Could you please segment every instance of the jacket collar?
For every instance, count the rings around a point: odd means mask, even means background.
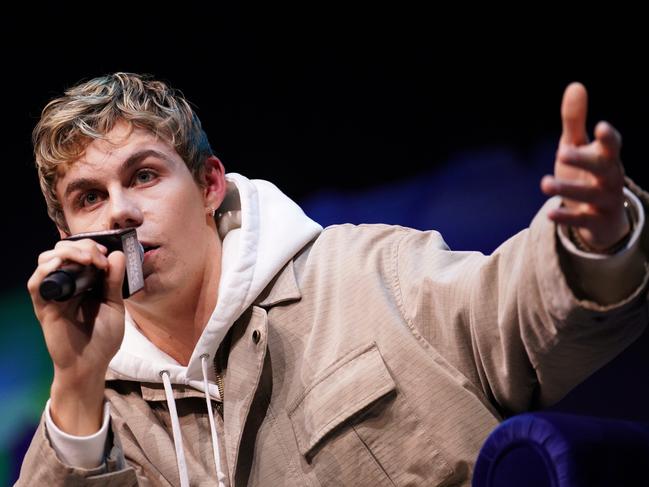
[[[254,304],[261,307],[268,308],[284,302],[297,300],[301,299],[301,293],[297,282],[293,260],[291,259],[261,293],[255,301]]]

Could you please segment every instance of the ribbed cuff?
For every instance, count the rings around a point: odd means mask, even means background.
[[[642,204],[636,195],[625,187],[624,194],[630,204],[634,217],[634,226],[633,231],[626,245],[615,254],[602,254],[587,252],[578,249],[570,239],[563,225],[558,225],[557,230],[559,240],[565,250],[578,281],[579,286],[586,296],[601,304],[609,304],[621,300],[631,293],[643,280],[646,260],[639,247],[640,238],[645,222],[645,216]]]
[[[50,441],[60,460],[65,464],[71,467],[90,469],[98,467],[103,463],[106,451],[106,441],[108,433],[110,414],[110,406],[107,400],[104,404],[102,427],[94,434],[87,436],[76,436],[68,434],[60,430],[55,424],[51,417],[50,410],[50,400],[48,399],[45,408],[45,422],[46,428]]]
[[[627,252],[628,250],[637,245],[638,240],[644,226],[645,217],[643,207],[638,197],[625,187],[623,188],[625,197],[631,206],[631,210],[634,215],[634,226],[632,234],[624,247],[614,254],[604,254],[588,252],[578,249],[567,234],[567,230],[564,225],[558,225],[558,231],[559,237],[565,249],[573,254],[586,259],[597,260],[607,259],[612,256],[618,256]]]

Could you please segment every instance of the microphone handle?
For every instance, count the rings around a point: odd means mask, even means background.
[[[100,284],[99,276],[101,272],[94,265],[83,265],[75,263],[70,263],[48,274],[39,287],[39,291],[44,300],[48,300],[65,301]]]

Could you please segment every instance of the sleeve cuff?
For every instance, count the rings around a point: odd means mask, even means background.
[[[576,248],[568,236],[563,225],[557,227],[558,238],[572,268],[581,291],[589,298],[601,304],[611,304],[621,300],[632,293],[643,280],[645,272],[645,259],[640,249],[640,236],[643,230],[645,222],[645,217],[643,206],[637,196],[625,187],[624,194],[631,206],[635,219],[633,232],[626,246],[616,253],[612,255],[585,252]]]
[[[104,461],[106,442],[108,433],[110,414],[110,407],[108,401],[104,402],[103,420],[101,428],[94,434],[87,436],[76,436],[68,434],[60,430],[55,424],[50,415],[50,400],[48,399],[45,409],[45,424],[50,441],[60,460],[65,464],[71,467],[90,469],[100,466]]]
[[[640,235],[644,226],[645,218],[643,206],[637,196],[626,187],[623,188],[625,197],[629,201],[633,213],[635,217],[633,232],[626,246],[621,249],[616,254],[610,255],[586,252],[578,249],[568,236],[564,225],[558,225],[558,231],[559,237],[562,244],[566,250],[575,255],[585,259],[596,260],[611,260],[615,261],[617,257],[629,252],[631,248],[636,248],[638,244]]]

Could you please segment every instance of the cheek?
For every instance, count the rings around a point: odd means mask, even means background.
[[[163,230],[168,238],[166,238],[173,249],[177,253],[176,257],[181,261],[189,265],[193,262],[195,258],[199,258],[205,249],[206,241],[210,234],[208,230],[203,212],[195,205],[188,204],[184,205],[179,205],[174,211],[170,211],[162,221]]]
[[[170,216],[180,220],[199,218],[204,210],[204,203],[200,194],[194,186],[194,182],[187,182],[186,185],[175,189],[163,195],[163,201],[168,201],[167,208],[172,213]],[[187,189],[188,185],[192,189]]]
[[[92,213],[86,215],[70,216],[66,216],[66,220],[71,236],[80,233],[92,232],[106,230],[108,229],[103,226],[103,220]]]
[[[202,208],[201,203],[194,198],[193,195],[189,196],[185,193],[168,195],[168,193],[160,199],[153,202],[150,211],[152,215],[157,215],[161,222],[168,230],[176,234],[187,232],[190,228],[194,228],[202,217]],[[161,201],[165,203],[160,204]]]

